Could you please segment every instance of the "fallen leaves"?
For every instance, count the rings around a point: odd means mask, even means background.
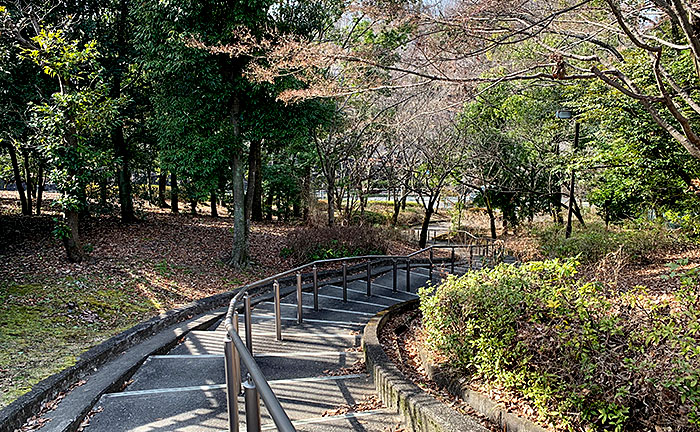
[[[24,425],[18,430],[21,432],[29,432],[38,430],[51,420],[44,417],[47,413],[56,409],[59,404],[72,390],[85,384],[86,380],[80,380],[75,383],[65,392],[61,392],[53,399],[43,404],[42,405],[39,412],[26,421]]]
[[[366,372],[366,366],[365,361],[361,359],[354,362],[352,366],[343,368],[323,370],[323,374],[330,376],[338,376],[349,375],[362,374]]]
[[[343,404],[336,408],[324,411],[321,416],[324,417],[336,416],[355,412],[359,412],[375,410],[385,408],[385,405],[379,399],[377,395],[365,395],[361,401],[352,405],[347,404]]]

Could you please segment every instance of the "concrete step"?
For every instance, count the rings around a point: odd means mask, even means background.
[[[225,385],[223,353],[222,355],[166,355],[149,357],[134,375],[124,391],[128,392],[160,389],[221,386]],[[288,354],[280,351],[278,355],[257,355],[256,361],[268,380],[316,377],[328,375],[328,371],[335,371],[352,366],[363,358],[363,354],[358,350],[346,351],[342,350],[334,351],[324,349],[314,352],[301,353],[297,352]],[[242,374],[245,375],[245,367]]]
[[[154,393],[140,393],[130,392],[107,394],[102,397],[86,431],[133,432],[158,431],[227,431],[227,419],[225,389],[202,389],[177,390]],[[368,376],[364,376],[328,377],[322,380],[270,381],[271,386],[291,420],[300,422],[300,430],[329,430],[330,424],[335,424],[336,430],[371,430],[382,431],[386,426],[385,420],[390,420],[394,425],[398,421],[386,409],[379,413],[379,417],[371,421],[375,426],[370,429],[357,429],[362,425],[357,418],[340,418],[321,420],[346,405],[351,406],[361,402],[374,393],[374,386]],[[263,405],[261,411],[263,424],[269,431],[272,421]],[[243,399],[239,397],[239,407],[243,407]],[[370,422],[368,414],[364,419]],[[241,409],[240,415],[245,418]]]
[[[253,355],[268,353],[282,353],[328,351],[343,351],[350,348],[359,346],[360,334],[353,331],[342,334],[307,333],[295,332],[291,329],[282,332],[283,341],[276,341],[274,330],[263,332],[253,331]],[[167,355],[223,355],[225,333],[218,331],[198,331],[190,333],[185,341],[172,349]],[[239,333],[245,342],[245,336],[242,327]]]

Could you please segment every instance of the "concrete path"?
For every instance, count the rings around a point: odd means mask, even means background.
[[[417,297],[416,290],[428,282],[428,269],[415,267],[412,272],[410,291],[406,291],[406,270],[398,271],[398,292],[392,292],[393,276],[391,272],[376,277],[372,283],[372,296],[366,296],[366,279],[348,283],[348,302],[342,302],[342,287],[335,285],[322,285],[319,290],[319,312],[313,311],[313,293],[304,293],[304,323],[296,324],[296,297],[292,295],[282,299],[283,342],[275,340],[273,303],[259,303],[253,310],[253,354],[275,393],[298,431],[372,431],[389,432],[404,426],[394,410],[369,403],[376,396],[374,385],[364,370],[355,365],[363,360],[359,347],[363,327],[376,313],[391,305]],[[121,392],[105,394],[94,407],[87,432],[106,432],[227,431],[227,420],[223,353],[224,328],[220,322],[208,331],[193,331],[167,354],[149,357]],[[261,409],[263,430],[277,430],[264,407]],[[468,269],[457,267],[455,273],[463,273]],[[437,269],[433,274],[436,283],[440,273]],[[356,409],[363,404],[370,407]],[[238,406],[244,406],[242,397]]]

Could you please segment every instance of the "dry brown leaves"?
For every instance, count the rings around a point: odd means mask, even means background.
[[[324,374],[330,376],[340,376],[347,375],[362,374],[366,372],[366,366],[365,361],[361,359],[354,362],[352,366],[348,367],[341,368],[335,369],[328,369],[323,371]]]
[[[21,432],[29,432],[38,430],[51,420],[44,417],[45,414],[56,409],[59,404],[72,390],[85,384],[86,380],[80,380],[72,385],[66,392],[61,392],[53,399],[43,404],[42,405],[39,412],[28,420],[25,423],[19,430]]]
[[[379,399],[377,395],[365,395],[361,401],[352,405],[347,404],[343,404],[336,408],[327,410],[322,413],[322,417],[336,416],[354,412],[359,412],[375,410],[385,408],[385,405]]]

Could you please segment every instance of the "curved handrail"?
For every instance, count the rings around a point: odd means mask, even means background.
[[[278,429],[283,432],[292,432],[297,431],[294,427],[256,362],[252,354],[241,339],[234,322],[234,317],[239,306],[239,302],[248,294],[251,289],[266,285],[293,274],[299,275],[304,269],[315,268],[321,265],[362,260],[368,261],[393,260],[405,260],[409,263],[411,258],[426,252],[430,252],[431,266],[433,257],[432,249],[458,249],[480,247],[484,246],[471,244],[455,245],[457,244],[446,245],[434,244],[405,255],[367,255],[317,260],[248,284],[242,287],[236,295],[231,299],[224,323],[227,334],[239,355],[265,404],[269,413]],[[494,239],[482,238],[492,245],[486,245],[488,255],[488,247],[497,243]],[[492,250],[493,257],[497,256],[496,250]]]

